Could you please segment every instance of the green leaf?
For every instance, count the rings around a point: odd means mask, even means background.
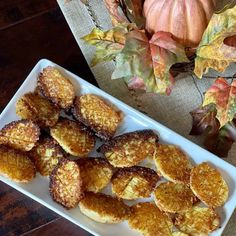
[[[116,55],[121,52],[125,44],[126,38],[126,34],[134,28],[134,25],[130,24],[123,24],[105,32],[97,28],[94,28],[91,33],[87,35],[82,38],[85,42],[96,47],[96,50],[94,58],[92,59],[91,66],[95,66],[98,63],[115,59]]]
[[[147,37],[143,31],[135,30],[127,34],[125,48],[116,56],[116,67],[112,75],[112,79],[124,78],[127,81],[132,81],[132,78],[136,78],[138,77],[142,79],[145,78],[145,85],[148,80],[151,84],[154,80],[152,66],[151,55]]]
[[[165,94],[165,93],[169,95],[173,86],[174,80],[170,72],[171,66],[176,63],[187,62],[188,58],[186,57],[184,48],[172,39],[172,34],[164,32],[159,32],[155,33],[150,41],[148,39],[144,31],[135,30],[127,34],[125,46],[123,50],[117,55],[116,60],[117,65],[115,70],[112,75],[112,79],[123,78],[128,82],[131,88],[136,87],[138,83],[141,87],[145,87],[147,92],[151,92]],[[134,80],[139,81],[135,84]],[[140,82],[143,81],[143,84]]]
[[[220,123],[221,127],[225,125],[227,123],[233,120],[236,113],[236,81],[233,81],[231,85],[223,78],[218,78],[214,83],[209,89],[206,93],[204,101],[203,106],[205,106],[209,104],[215,104],[217,112],[217,116],[216,116]]]
[[[202,40],[196,52],[197,56],[195,60],[195,67],[194,71],[197,76],[201,79],[203,74],[208,72],[209,68],[214,69],[219,72],[224,72],[227,67],[228,67],[231,62],[236,62],[236,48],[225,44],[224,41],[227,37],[234,36],[236,33],[236,6],[221,13],[219,14],[214,14],[211,19],[206,30],[203,35]]]
[[[190,131],[190,135],[200,135],[207,131],[208,131],[212,134],[214,133],[218,133],[218,131],[220,127],[219,121],[216,118],[217,111],[216,110],[215,105],[211,104],[210,105],[202,107],[200,107],[190,113],[192,117],[193,120],[192,125],[192,130]]]

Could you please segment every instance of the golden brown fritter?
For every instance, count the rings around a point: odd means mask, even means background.
[[[132,212],[128,220],[129,225],[132,229],[136,230],[145,236],[172,236],[171,232],[172,230],[173,225],[171,219],[164,213],[159,210],[154,203],[150,202],[143,202],[132,206],[131,209]]]
[[[179,232],[175,231],[177,232],[173,232],[172,235],[173,236],[189,236],[189,234],[186,234],[182,232],[177,231]]]
[[[101,138],[106,140],[112,138],[116,131],[118,126],[122,120],[122,116],[121,111],[119,111],[109,104],[103,99],[96,95],[92,94],[86,94],[79,97],[76,97],[73,109],[73,113],[76,118],[87,126],[96,133],[97,136]]]
[[[16,108],[16,114],[22,118],[23,119],[29,119],[35,122],[41,127],[50,127],[56,124],[58,120],[60,110],[49,101],[43,97],[36,93],[28,93],[24,95],[17,101]]]
[[[24,153],[11,148],[6,147],[2,145],[0,145],[0,174],[5,176],[16,182],[23,182],[27,183],[35,177],[36,171],[35,167],[33,163],[28,156],[27,153]]]
[[[196,201],[196,197],[188,186],[183,184],[168,182],[164,182],[166,183],[162,183],[155,189],[154,193],[154,197],[156,205],[163,211],[167,212],[172,213],[184,212],[192,208],[193,205]]]
[[[73,103],[75,96],[75,90],[71,81],[63,76],[59,71],[59,70],[51,66],[47,66],[49,67],[44,68],[42,73],[40,73],[37,83],[37,88],[42,94],[56,105],[62,109],[66,109],[70,108],[73,104]]]
[[[190,172],[192,167],[188,157],[184,152],[177,147],[173,145],[164,145],[162,144],[157,146],[157,150],[154,159],[157,170],[163,177],[170,181],[177,183],[182,183],[189,184],[190,178]]]
[[[34,161],[37,170],[41,175],[46,176],[50,175],[52,171],[58,163],[60,159],[64,157],[63,151],[59,145],[55,140],[50,137],[42,137],[36,145],[30,152],[31,159]]]
[[[190,186],[194,194],[204,203],[208,206],[214,208],[221,206],[225,203],[228,198],[229,191],[228,188],[227,184],[219,172],[214,168],[210,165],[205,162],[193,168],[191,172],[190,181]]]
[[[156,149],[156,144],[158,141],[158,136],[151,130],[140,130],[133,132],[127,133],[117,136],[103,144],[98,150],[99,152],[103,153],[108,160],[113,166],[118,167],[130,167],[136,165],[144,159],[149,157],[153,157],[154,153]]]
[[[76,161],[79,166],[81,174],[81,177],[83,181],[83,186],[86,192],[87,191],[98,192],[102,190],[103,188],[107,186],[111,179],[113,172],[113,168],[108,162],[106,159],[97,157],[99,158],[81,158]]]
[[[155,187],[157,182],[159,178],[156,172],[152,169],[139,166],[133,166],[135,167],[122,168],[118,169],[116,173],[113,175],[112,180],[112,192],[116,194],[119,198],[121,198],[129,200],[140,198],[146,198],[150,197],[151,193]]]
[[[10,147],[23,151],[28,151],[32,149],[35,145],[39,138],[40,133],[40,129],[39,128],[36,124],[29,120],[21,120],[17,121],[14,121],[10,123],[3,127],[0,131],[0,144],[3,144]]]
[[[78,166],[74,161],[70,161],[66,159],[61,159],[57,166],[56,167],[52,172],[50,176],[49,190],[53,200],[65,207],[65,208],[70,209],[76,207],[83,196],[82,179],[81,181],[80,171]]]
[[[82,213],[95,221],[102,223],[118,223],[125,220],[129,217],[130,212],[130,208],[120,200],[111,196],[100,193],[87,192],[86,194],[85,192],[85,197],[79,202],[79,206]]]
[[[220,219],[217,213],[212,209],[204,207],[193,207],[193,208],[182,214],[177,215],[175,222],[176,227],[180,229],[182,231],[192,236],[207,236],[212,232],[217,229],[220,225]]]
[[[95,145],[95,138],[91,133],[87,131],[83,124],[68,119],[62,118],[61,118],[55,126],[50,128],[50,133],[51,135],[67,153],[79,157],[83,157],[87,156],[90,151],[92,151],[92,150]]]

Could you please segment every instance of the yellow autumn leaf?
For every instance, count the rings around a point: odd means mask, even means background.
[[[197,56],[195,60],[195,67],[194,71],[196,75],[200,78],[202,78],[202,75],[208,72],[209,68],[214,69],[219,72],[224,72],[227,67],[228,67],[231,62],[236,62],[236,48],[228,45],[224,44],[224,40],[229,37],[236,35],[236,6],[221,13],[219,14],[214,14],[203,36],[199,46],[197,50]]]

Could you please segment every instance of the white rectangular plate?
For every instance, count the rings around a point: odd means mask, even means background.
[[[50,65],[54,66],[60,70],[62,74],[69,78],[75,86],[78,94],[92,93],[97,94],[107,99],[118,107],[124,114],[124,121],[116,134],[142,129],[153,129],[159,134],[161,142],[171,143],[180,146],[191,158],[193,162],[197,164],[206,161],[215,166],[221,172],[229,187],[229,198],[225,205],[218,211],[221,217],[221,228],[211,234],[213,236],[217,236],[221,235],[236,206],[236,168],[212,154],[167,128],[118,100],[82,79],[50,61],[43,59],[38,62],[22,85],[6,107],[0,116],[0,128],[11,121],[20,119],[18,118],[15,112],[15,106],[16,102],[22,95],[35,89],[37,78],[42,69]],[[49,208],[57,213],[95,235],[109,236],[110,235],[116,236],[127,235],[131,236],[140,235],[136,232],[129,229],[127,222],[112,225],[96,223],[80,213],[79,207],[68,211],[53,201],[49,195],[48,186],[48,179],[37,174],[36,178],[28,184],[22,184],[13,182],[6,178],[0,176],[0,180]]]

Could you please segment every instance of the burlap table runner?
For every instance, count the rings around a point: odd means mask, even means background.
[[[209,79],[196,79],[190,75],[185,74],[177,77],[175,86],[170,97],[129,91],[123,80],[111,80],[111,74],[114,68],[114,62],[110,62],[108,63],[103,63],[91,68],[100,88],[117,98],[147,114],[149,116],[168,127],[187,138],[200,145],[203,143],[200,137],[189,136],[188,134],[191,128],[192,120],[189,112],[198,107],[202,103],[203,94],[212,83],[215,80]],[[87,34],[96,26],[104,30],[111,28],[111,24],[109,16],[102,0],[89,0],[85,6],[80,0],[58,0],[61,9],[79,46],[83,53],[88,63],[90,63],[94,53],[94,48],[84,43],[81,39],[81,37]],[[235,211],[223,234],[225,236],[232,236],[236,235],[236,213]],[[236,146],[235,144],[230,152],[229,157],[225,160],[236,166]],[[230,75],[234,74],[236,70],[236,65],[231,65],[225,74]],[[218,1],[220,6],[224,4],[225,1]],[[215,73],[212,71],[211,75]]]

